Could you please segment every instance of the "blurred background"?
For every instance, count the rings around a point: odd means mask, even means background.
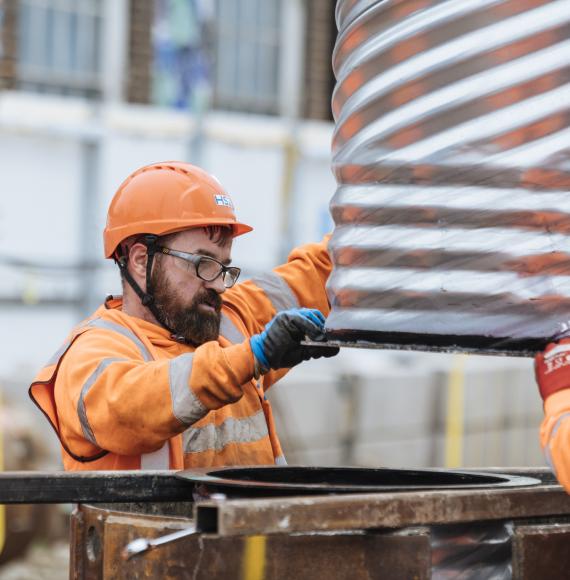
[[[234,245],[234,262],[242,267],[246,277],[268,269],[282,261],[293,246],[318,239],[333,227],[327,206],[336,186],[330,170],[330,142],[333,126],[330,103],[334,80],[330,62],[336,34],[333,0],[0,0],[0,321],[3,458],[4,469],[60,469],[58,441],[26,395],[32,377],[63,341],[71,327],[98,306],[107,294],[120,292],[119,276],[113,264],[103,259],[102,234],[108,203],[121,181],[133,170],[150,162],[178,159],[201,165],[219,178],[234,199],[240,219],[256,228]],[[530,360],[456,355],[345,349],[333,360],[310,362],[294,370],[270,393],[288,463],[415,467],[440,466],[543,465],[537,435],[542,413]]]

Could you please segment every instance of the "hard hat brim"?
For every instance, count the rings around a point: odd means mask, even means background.
[[[140,235],[144,233],[162,236],[191,229],[213,226],[228,226],[232,228],[234,238],[253,231],[253,227],[241,222],[237,222],[231,219],[226,219],[218,217],[212,218],[204,218],[194,221],[189,221],[185,224],[181,225],[179,220],[175,222],[163,220],[156,220],[152,222],[145,222],[144,225],[135,222],[124,226],[106,230],[105,241],[105,258],[112,258],[118,246],[121,242],[134,235]]]

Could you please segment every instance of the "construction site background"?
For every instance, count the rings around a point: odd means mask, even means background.
[[[158,2],[152,27],[152,2],[137,2],[137,11],[126,1],[84,3],[99,19],[97,42],[90,48],[101,52],[89,84],[64,63],[55,46],[52,63],[34,64],[35,42],[18,40],[22,53],[14,55],[12,78],[7,76],[7,19],[14,17],[9,7],[19,6],[19,33],[29,30],[21,22],[25,17],[48,37],[35,7],[61,5],[10,0],[3,5],[4,90],[0,92],[1,195],[0,200],[0,308],[3,355],[0,364],[0,379],[6,399],[20,402],[36,416],[35,429],[47,429],[27,398],[27,387],[35,372],[60,345],[70,328],[111,293],[121,292],[116,266],[102,258],[102,230],[109,201],[123,177],[139,166],[156,160],[187,159],[213,171],[234,198],[240,218],[254,225],[256,231],[234,243],[234,260],[248,277],[278,264],[295,245],[318,239],[333,227],[327,205],[336,188],[330,169],[330,140],[334,124],[325,118],[333,80],[330,69],[334,2],[270,1],[171,3],[170,10],[203,6],[195,25],[217,30],[203,48],[203,56],[220,54],[233,43],[242,48],[244,63],[211,60],[210,69],[197,77],[200,89],[179,88],[186,100],[177,103],[164,86],[177,82],[154,62],[168,52],[159,37],[161,22],[156,14],[169,3]],[[431,466],[453,463],[465,466],[543,464],[536,436],[542,409],[534,387],[531,360],[432,354],[345,349],[336,360],[311,362],[296,369],[271,393],[289,460],[300,463]],[[275,73],[272,81],[262,79],[251,71],[253,63]],[[248,78],[217,80],[230,65]],[[64,22],[53,7],[52,22],[60,22],[60,44],[66,41]],[[144,91],[132,84],[148,69],[146,104]],[[463,438],[459,449],[446,448],[446,436]],[[273,59],[265,65],[261,54],[274,47]],[[193,38],[177,40],[189,54]],[[223,105],[235,91],[234,112]],[[249,22],[249,40],[239,31]],[[454,422],[450,425],[449,404],[454,406]],[[237,14],[236,31],[228,28]],[[146,17],[146,35],[139,30]],[[195,90],[203,92],[199,106]],[[46,434],[56,450],[56,438]],[[90,21],[83,13],[85,31]]]
[[[159,160],[184,159],[202,166],[217,176],[234,199],[240,219],[255,226],[255,232],[236,241],[232,258],[247,277],[277,265],[295,245],[319,239],[333,227],[327,205],[336,188],[330,168],[330,142],[333,129],[329,100],[334,83],[330,62],[335,37],[334,0],[136,0],[51,1],[5,0],[0,4],[0,335],[0,383],[4,398],[48,449],[31,468],[60,469],[59,450],[55,436],[28,398],[27,388],[35,373],[59,346],[72,326],[95,308],[107,294],[121,292],[116,266],[103,259],[101,235],[108,203],[123,178],[138,166]],[[288,462],[298,464],[429,467],[544,465],[537,438],[542,411],[529,359],[344,349],[336,359],[306,363],[293,370],[270,394]]]

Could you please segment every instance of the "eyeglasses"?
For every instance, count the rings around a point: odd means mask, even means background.
[[[211,282],[215,280],[221,275],[225,288],[231,288],[237,281],[241,271],[239,267],[230,267],[226,266],[217,260],[208,256],[178,251],[158,245],[158,249],[161,253],[179,258],[193,265],[197,276],[204,281]]]

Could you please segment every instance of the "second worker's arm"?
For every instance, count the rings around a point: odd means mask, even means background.
[[[549,463],[560,483],[570,492],[570,339],[564,339],[558,342],[549,344],[544,353],[538,354],[535,360],[535,372],[540,394],[544,402],[544,419],[541,426],[540,436],[542,448]]]

